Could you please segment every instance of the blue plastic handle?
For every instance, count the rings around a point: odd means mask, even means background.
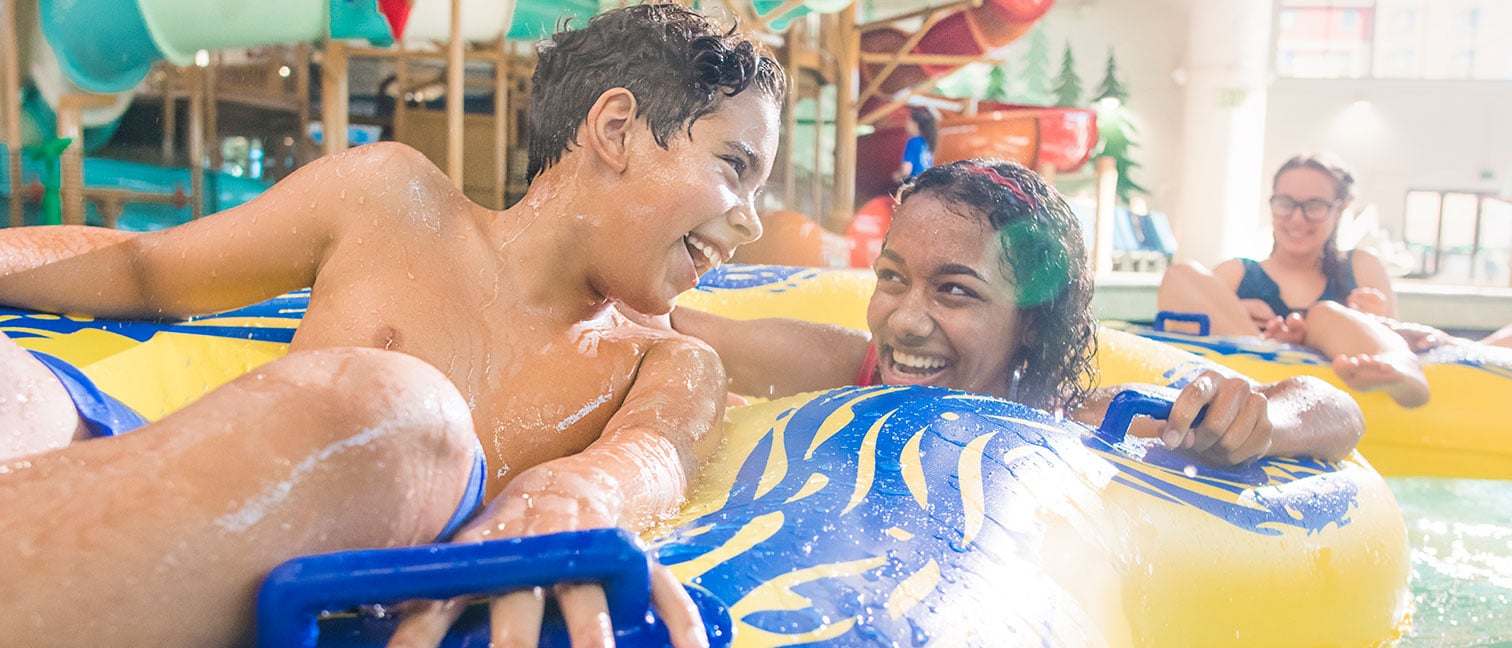
[[[1166,325],[1167,321],[1195,323],[1198,327],[1198,336],[1209,336],[1211,329],[1211,324],[1209,316],[1205,314],[1170,311],[1161,310],[1156,315],[1152,327],[1158,332],[1167,332]]]
[[[298,558],[278,566],[265,580],[258,597],[258,645],[264,648],[315,647],[320,637],[319,618],[323,612],[373,604],[386,605],[412,599],[442,600],[465,595],[481,596],[572,581],[594,581],[604,585],[617,646],[667,646],[667,630],[650,608],[650,559],[629,533],[618,529],[602,529],[463,544],[440,544],[406,548],[353,551]],[[709,632],[711,645],[729,644],[732,629],[727,609],[704,590],[689,587]],[[543,624],[542,645],[569,645],[563,624],[549,620]]]
[[[1135,388],[1131,388],[1120,392],[1111,399],[1102,422],[1097,430],[1097,435],[1110,443],[1118,443],[1126,437],[1133,419],[1137,416],[1144,415],[1157,420],[1165,420],[1169,418],[1174,402],[1164,395]],[[1203,420],[1207,412],[1207,405],[1198,411],[1190,427],[1197,427]]]

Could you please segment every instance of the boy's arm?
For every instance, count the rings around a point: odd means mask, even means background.
[[[387,163],[402,146],[370,146],[313,161],[247,204],[173,228],[132,236],[98,235],[73,228],[44,236],[52,239],[56,253],[19,252],[19,244],[0,261],[0,303],[38,310],[86,313],[113,318],[176,317],[219,311],[260,301],[293,289],[310,286],[355,197],[374,166]],[[18,238],[43,236],[23,229],[5,236]]]
[[[672,326],[680,333],[700,339],[716,351],[730,377],[730,390],[740,394],[771,398],[853,384],[866,353],[869,337],[867,333],[843,327],[779,318],[736,320],[688,308],[676,308],[671,315]]]
[[[519,474],[478,516],[455,535],[452,542],[467,542],[615,526],[641,530],[678,512],[702,462],[717,448],[725,398],[725,377],[718,358],[705,345],[676,336],[655,342],[643,359],[629,393],[600,436],[582,452],[540,464]],[[603,593],[595,584],[575,584],[554,589],[574,645],[600,645],[612,639]],[[675,648],[707,645],[697,611],[690,597],[665,568],[653,569],[652,601],[669,630]],[[460,601],[422,603],[406,614],[389,646],[436,645],[465,607]],[[496,643],[517,637],[536,638],[542,611],[541,594],[523,590],[502,595],[492,602],[493,634]]]
[[[1124,389],[1136,387],[1167,392],[1174,402],[1170,419],[1164,423],[1138,417],[1130,427],[1135,436],[1162,439],[1169,446],[1218,465],[1233,465],[1264,456],[1305,456],[1328,460],[1342,459],[1352,451],[1364,432],[1364,417],[1354,399],[1325,382],[1311,377],[1294,377],[1265,385],[1241,376],[1207,371],[1180,390],[1152,385],[1116,385],[1097,390],[1071,417],[1092,427],[1101,424],[1112,396]],[[1210,408],[1200,425],[1193,430],[1191,422],[1204,405]]]

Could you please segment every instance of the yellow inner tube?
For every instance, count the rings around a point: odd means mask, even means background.
[[[704,585],[729,605],[737,626],[736,645],[856,644],[871,641],[983,646],[1037,644],[1106,646],[1243,645],[1377,645],[1398,639],[1409,625],[1408,554],[1401,515],[1382,479],[1358,454],[1338,464],[1271,459],[1238,471],[1199,470],[1149,441],[1108,442],[1044,413],[966,393],[880,386],[804,395],[729,411],[724,446],[704,471],[681,515],[645,534],[682,580]],[[283,352],[305,302],[296,294],[246,309],[182,324],[117,323],[12,311],[0,312],[0,328],[24,345],[71,361],[110,393],[153,420]],[[859,327],[872,281],[866,273],[733,267],[726,270],[727,288],[711,284],[679,302],[737,317],[788,316]],[[1206,361],[1166,345],[1107,329],[1101,335],[1105,380],[1158,382]]]

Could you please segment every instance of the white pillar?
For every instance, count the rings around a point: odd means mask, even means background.
[[[1178,258],[1196,260],[1208,265],[1246,251],[1261,212],[1266,95],[1269,74],[1270,30],[1273,17],[1271,0],[1197,0],[1190,3],[1184,78],[1184,150],[1179,214],[1175,224],[1180,236]]]

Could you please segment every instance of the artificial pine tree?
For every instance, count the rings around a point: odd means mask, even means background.
[[[1073,107],[1081,105],[1081,98],[1082,92],[1081,81],[1075,70],[1075,60],[1068,41],[1063,57],[1062,65],[1054,92],[1056,106]]]
[[[1121,103],[1126,102],[1128,98],[1127,90],[1117,78],[1116,62],[1113,50],[1110,46],[1105,71],[1105,75],[1094,102],[1109,98],[1116,99]]]
[[[1020,76],[1021,90],[1010,95],[1016,102],[1027,105],[1044,106],[1051,105],[1055,97],[1052,93],[1048,71],[1050,63],[1048,38],[1041,27],[1037,25],[1029,33],[1028,49],[1023,58],[1025,68]]]
[[[1104,79],[1094,104],[1097,113],[1099,137],[1098,146],[1092,157],[1113,157],[1118,176],[1116,192],[1120,200],[1127,204],[1135,192],[1144,193],[1149,192],[1132,178],[1132,171],[1140,166],[1131,156],[1132,151],[1137,145],[1138,132],[1126,107],[1128,96],[1127,88],[1116,78],[1116,61],[1110,48]]]
[[[982,97],[988,101],[1010,102],[1010,76],[1007,70],[1007,62],[1001,65],[992,67],[988,74],[986,87]]]

